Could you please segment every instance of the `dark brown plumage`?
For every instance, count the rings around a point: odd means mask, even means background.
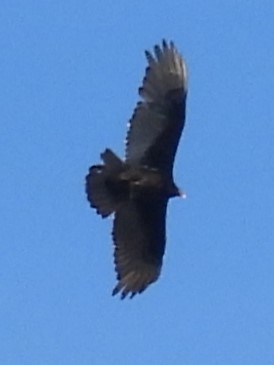
[[[165,247],[166,236],[165,227],[167,203],[170,198],[181,195],[173,180],[173,164],[178,145],[185,121],[185,105],[187,92],[186,65],[172,42],[163,41],[162,46],[154,46],[154,55],[147,51],[145,52],[148,64],[142,86],[138,90],[142,99],[137,104],[130,122],[126,142],[126,154],[124,162],[108,148],[100,155],[104,164],[92,166],[86,178],[86,193],[91,206],[103,217],[115,214],[112,234],[115,247],[114,259],[118,282],[113,291],[113,296],[121,291],[121,297],[131,296],[144,291],[148,285],[157,280],[160,274]]]

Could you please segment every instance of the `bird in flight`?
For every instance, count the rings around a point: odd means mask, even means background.
[[[112,234],[114,245],[114,262],[117,275],[117,284],[113,290],[113,296],[120,292],[122,300],[128,295],[132,298],[135,294],[143,292],[149,285],[157,280],[161,270],[166,241],[166,212],[169,199],[183,194],[176,185],[173,178],[173,170],[174,160],[178,145],[185,123],[185,111],[187,92],[187,74],[185,62],[173,43],[163,40],[162,45],[156,45],[152,52],[144,51],[148,63],[142,85],[139,89],[140,100],[137,104],[130,120],[126,140],[125,158],[121,159],[108,147],[101,155],[102,163],[91,166],[86,177],[86,190],[87,198],[92,208],[104,218],[114,214],[114,218]]]

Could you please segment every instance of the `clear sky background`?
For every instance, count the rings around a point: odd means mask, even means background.
[[[274,365],[274,58],[274,2],[258,0],[248,1],[161,0],[141,1],[75,1],[2,0],[0,15],[0,170],[1,207],[0,212],[0,363],[4,365],[102,365],[128,364],[187,365]],[[175,168],[176,181],[188,194],[187,200],[173,199],[169,205],[167,224],[167,248],[161,279],[141,295],[124,301],[110,295],[115,282],[112,253],[111,231],[112,219],[102,221],[90,208],[84,195],[84,177],[90,165],[99,162],[99,154],[107,145],[122,156],[127,123],[138,98],[137,93],[146,65],[143,51],[161,41],[163,37],[174,40],[187,62],[189,71],[189,89],[186,126],[177,156]]]

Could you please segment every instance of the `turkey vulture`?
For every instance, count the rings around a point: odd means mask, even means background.
[[[118,282],[113,291],[113,295],[120,292],[122,300],[129,294],[131,298],[137,293],[141,293],[152,283],[156,281],[160,274],[165,249],[166,233],[166,214],[168,199],[182,195],[173,179],[173,164],[180,137],[185,123],[185,108],[187,92],[187,76],[185,62],[177,50],[173,42],[168,43],[164,39],[162,44],[154,46],[154,52],[145,51],[146,58],[148,63],[142,85],[139,89],[140,100],[137,104],[130,122],[126,140],[125,160],[120,159],[112,150],[107,149],[101,154],[102,164],[92,165],[86,178],[86,192],[90,205],[104,218],[114,213],[114,221],[112,234],[115,248],[114,257],[115,268]]]

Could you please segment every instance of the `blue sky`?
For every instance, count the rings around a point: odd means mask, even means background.
[[[0,104],[1,122],[0,145],[1,187],[0,234],[0,363],[7,365],[42,365],[46,364],[73,365],[151,364],[198,365],[268,365],[274,363],[274,206],[273,192],[274,170],[274,41],[274,3],[270,1],[131,1],[21,1],[5,0],[1,2],[0,23]],[[150,48],[164,37],[173,40],[187,61],[189,72],[189,89],[186,126],[177,156],[175,170],[176,181],[188,194],[187,200],[174,199],[169,205],[167,224],[167,248],[161,279],[144,293],[133,300],[120,301],[110,295],[115,282],[112,256],[111,219],[102,221],[88,206],[84,192],[84,177],[90,164],[99,162],[99,154],[107,145],[122,156],[127,122],[137,101],[137,89],[142,79],[145,66],[144,49]]]

